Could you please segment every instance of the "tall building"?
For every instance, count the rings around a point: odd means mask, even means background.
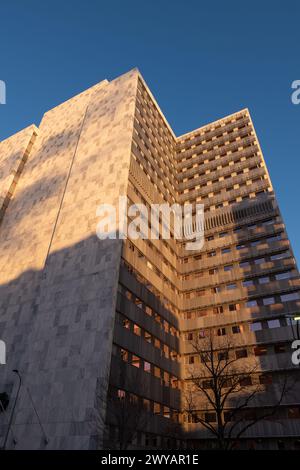
[[[39,127],[31,126],[0,143],[0,337],[7,345],[7,366],[0,366],[0,393],[6,393],[10,400],[7,411],[0,413],[0,435],[5,441],[7,433],[7,420],[18,392],[18,377],[11,371],[17,368],[23,380],[6,446],[10,448],[87,449],[115,438],[117,425],[109,396],[142,404],[148,417],[130,443],[132,447],[161,448],[183,446],[207,447],[215,445],[213,437],[194,416],[201,416],[213,423],[216,419],[206,401],[197,403],[195,413],[187,415],[184,404],[184,394],[199,359],[193,348],[194,339],[211,332],[218,340],[224,336],[235,338],[230,354],[247,363],[254,358],[260,362],[253,379],[265,387],[262,399],[246,409],[253,417],[271,406],[278,391],[277,377],[288,371],[290,376],[298,376],[298,370],[291,362],[291,331],[287,315],[300,311],[299,273],[249,112],[245,109],[180,137],[175,136],[139,72],[135,69],[110,82],[106,80],[45,113]],[[205,204],[205,242],[202,251],[186,251],[184,242],[175,238],[99,239],[96,233],[98,208],[100,204],[118,205],[119,196],[126,196],[130,204],[143,203],[148,209],[153,204]],[[244,434],[240,446],[247,448],[298,447],[300,435],[300,404],[295,391],[284,398],[273,419],[259,421]]]

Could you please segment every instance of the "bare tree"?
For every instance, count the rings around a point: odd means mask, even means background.
[[[252,360],[237,358],[233,353],[234,344],[227,339],[216,337],[211,331],[206,338],[198,338],[192,345],[198,360],[196,365],[190,368],[189,375],[189,385],[184,394],[184,411],[193,422],[198,422],[215,437],[219,449],[230,449],[234,447],[238,439],[242,437],[250,427],[254,426],[257,422],[271,417],[275,415],[286,394],[293,386],[287,384],[287,376],[283,376],[274,401],[268,408],[261,408],[261,412],[254,417],[249,417],[249,410],[255,407],[265,394],[265,385],[260,383],[253,384],[253,378],[257,377],[259,366],[258,358]],[[216,421],[211,421],[205,417],[205,413],[211,413],[215,413]],[[204,411],[204,415],[199,413],[199,409]]]

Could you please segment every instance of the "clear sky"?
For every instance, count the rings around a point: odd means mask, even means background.
[[[38,125],[44,112],[93,84],[105,78],[110,80],[134,67],[139,68],[175,132],[179,135],[245,107],[250,109],[297,259],[300,261],[300,217],[298,205],[300,198],[300,151],[300,106],[291,103],[291,83],[300,78],[300,1],[234,1],[168,0],[25,0],[0,0],[0,79],[7,83],[7,105],[0,105],[0,141],[33,122]]]

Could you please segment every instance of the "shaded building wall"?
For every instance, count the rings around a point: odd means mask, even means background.
[[[2,387],[13,388],[12,399],[16,391],[16,381],[10,369],[18,368],[24,381],[12,431],[18,440],[17,448],[44,448],[42,434],[26,391],[28,386],[49,440],[48,448],[88,448],[96,444],[91,437],[102,432],[95,428],[95,406],[97,382],[106,384],[111,352],[112,335],[121,247],[121,241],[108,240],[101,242],[96,237],[96,208],[103,202],[115,203],[119,194],[126,194],[130,156],[137,77],[135,70],[109,83],[103,82],[46,113],[40,125],[39,133],[0,230],[1,295],[0,299],[1,337],[7,344],[9,365],[0,369]],[[2,420],[1,435],[6,428]],[[8,445],[13,446],[11,434]]]

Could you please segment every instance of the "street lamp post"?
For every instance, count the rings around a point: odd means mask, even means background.
[[[14,368],[13,372],[17,375],[19,379],[19,383],[17,392],[15,400],[11,414],[9,421],[7,430],[4,441],[3,448],[1,449],[6,450],[7,441],[9,436],[9,434],[12,424],[14,416],[14,414],[20,391],[22,383],[22,379],[20,374],[18,370]]]

